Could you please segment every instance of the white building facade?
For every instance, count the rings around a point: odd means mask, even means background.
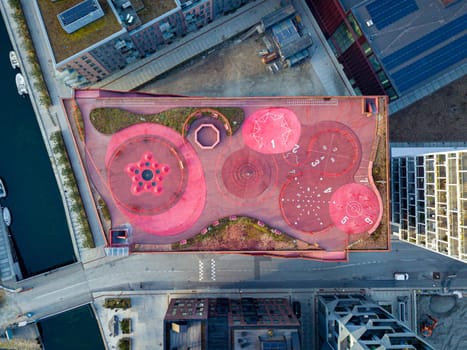
[[[467,150],[452,150],[418,154],[400,155],[391,159],[391,207],[392,211],[391,218],[394,233],[402,240],[467,263]]]

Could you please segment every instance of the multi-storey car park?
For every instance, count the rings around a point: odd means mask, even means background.
[[[247,253],[341,261],[346,259],[348,250],[389,250],[388,231],[386,105],[386,97],[287,97],[241,98],[164,97],[137,93],[120,93],[101,90],[76,90],[74,98],[65,101],[71,127],[95,195],[96,206],[109,214],[101,216],[108,254],[127,254],[131,252],[189,252],[198,251]]]

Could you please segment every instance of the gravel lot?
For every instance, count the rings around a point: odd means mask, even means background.
[[[467,298],[458,299],[455,307],[446,314],[443,315],[434,313],[430,306],[431,295],[422,295],[417,299],[419,300],[418,305],[419,325],[422,318],[424,318],[427,314],[432,316],[438,320],[438,324],[431,337],[424,338],[427,342],[431,344],[435,349],[440,350],[467,349],[466,319],[467,315]]]
[[[467,76],[464,76],[429,96],[426,97],[412,105],[396,113],[390,117],[390,141],[395,142],[419,142],[454,141],[458,142],[467,141]]]
[[[207,55],[199,57],[175,69],[143,87],[139,90],[162,94],[174,94],[204,96],[273,96],[288,95],[292,96],[305,95],[326,95],[325,90],[317,74],[309,60],[300,65],[274,73],[270,72],[262,62],[258,52],[266,47],[259,35],[255,35],[247,40],[240,42],[232,40],[225,43]]]

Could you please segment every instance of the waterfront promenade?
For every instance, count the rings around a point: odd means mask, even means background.
[[[27,58],[28,56],[18,25],[14,19],[14,12],[9,3],[1,1],[0,7],[13,47],[17,54],[28,87],[29,95],[57,182],[64,206],[75,255],[78,261],[87,261],[104,255],[103,247],[104,243],[102,230],[95,208],[88,181],[77,153],[73,151],[75,146],[74,141],[68,130],[67,121],[62,106],[62,98],[70,98],[74,92],[57,79],[55,70],[50,59],[51,55],[48,49],[46,34],[42,30],[42,26],[34,8],[34,1],[21,1],[28,28],[39,28],[39,30],[29,31],[35,46],[36,55],[42,69],[42,73],[51,101],[51,106],[47,107],[41,102],[40,93],[36,88],[39,84],[35,81],[36,77],[32,71],[32,67]],[[83,237],[80,233],[81,227],[77,216],[71,209],[74,203],[71,198],[67,195],[68,191],[63,182],[60,173],[60,167],[57,160],[57,156],[52,151],[53,145],[50,139],[51,135],[56,132],[61,132],[84,205],[89,224],[94,235],[94,241],[98,249],[91,249],[83,248]]]
[[[3,220],[0,217],[0,281],[6,281],[11,280],[15,278],[15,270],[12,252],[10,248],[9,238],[9,234],[8,229]],[[0,214],[1,212],[1,205],[0,207]]]

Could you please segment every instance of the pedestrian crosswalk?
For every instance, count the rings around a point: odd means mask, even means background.
[[[216,281],[216,262],[214,258],[212,258],[208,261],[198,260],[199,281],[206,281],[210,280],[212,281]],[[204,278],[207,277],[206,279]]]

